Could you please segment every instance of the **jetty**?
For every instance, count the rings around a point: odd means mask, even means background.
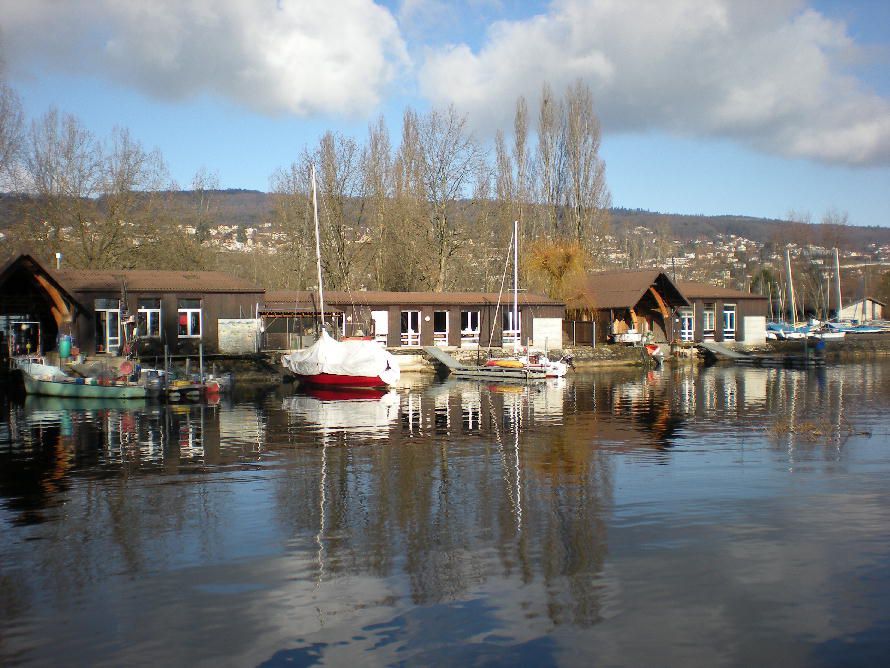
[[[714,361],[728,361],[741,365],[807,367],[824,366],[825,362],[824,355],[808,352],[802,355],[796,354],[755,354],[736,350],[718,342],[707,341],[696,344],[705,353],[706,357]]]

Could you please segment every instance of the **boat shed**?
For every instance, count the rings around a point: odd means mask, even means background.
[[[690,306],[688,301],[664,271],[654,270],[624,270],[603,272],[589,275],[582,292],[570,307],[570,316],[579,321],[593,321],[596,325],[596,342],[636,343],[646,340],[665,342],[675,340],[674,315],[678,308]]]
[[[749,344],[756,344],[765,342],[768,300],[766,296],[715,286],[707,283],[688,281],[678,281],[677,286],[689,302],[689,306],[678,308],[675,318],[675,331],[679,340],[699,342],[708,341],[724,342],[737,341]]]
[[[837,313],[837,307],[836,298],[832,296],[830,302],[830,310],[837,320],[850,321],[860,324],[883,319],[883,308],[887,305],[882,302],[869,296],[853,299],[844,304],[839,313]]]
[[[372,337],[387,347],[410,347],[433,346],[457,348],[496,347],[513,345],[514,341],[521,345],[555,349],[562,347],[562,326],[566,304],[540,295],[521,292],[518,296],[518,321],[514,327],[511,296],[494,293],[461,292],[441,293],[435,292],[331,291],[324,294],[326,319],[341,335]],[[305,345],[306,326],[315,327],[305,319],[318,317],[318,293],[304,291],[269,292],[260,310],[265,330],[265,347],[271,349],[289,349]],[[289,314],[290,321],[284,328],[274,322]]]
[[[98,270],[74,269],[48,269],[30,255],[22,255],[8,262],[0,272],[0,311],[7,341],[6,350],[16,355],[25,352],[12,338],[20,339],[23,325],[39,330],[40,346],[33,342],[30,352],[46,352],[55,349],[58,335],[71,335],[76,348],[83,354],[121,354],[130,333],[138,333],[141,354],[162,354],[165,346],[171,354],[195,354],[200,343],[208,354],[219,350],[220,320],[254,319],[264,293],[263,289],[245,280],[215,271]],[[10,331],[18,335],[10,338]]]

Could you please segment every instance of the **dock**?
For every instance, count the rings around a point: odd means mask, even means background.
[[[745,352],[740,352],[718,342],[707,341],[696,344],[712,359],[719,361],[723,360],[732,362],[741,365],[749,365],[778,367],[780,366],[805,367],[825,366],[824,356],[815,354],[803,355],[757,355]]]

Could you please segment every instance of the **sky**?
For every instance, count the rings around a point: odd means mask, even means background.
[[[76,116],[97,137],[109,137],[114,127],[125,127],[148,148],[159,148],[179,186],[188,187],[199,168],[218,173],[221,187],[269,190],[272,172],[293,162],[328,129],[364,140],[369,125],[383,115],[395,143],[406,106],[422,111],[455,105],[479,140],[490,145],[497,128],[509,131],[517,98],[524,95],[534,111],[544,82],[558,92],[579,78],[591,88],[603,131],[601,151],[614,206],[663,212],[784,218],[792,211],[819,220],[827,211],[846,213],[851,224],[890,226],[890,0],[563,0],[524,2],[512,0],[321,0],[0,0],[0,51],[7,81],[17,90],[29,118],[37,118],[52,107]]]

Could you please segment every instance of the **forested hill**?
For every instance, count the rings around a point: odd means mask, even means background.
[[[723,215],[719,216],[660,213],[637,209],[616,208],[611,210],[611,229],[620,238],[635,227],[645,227],[655,234],[684,243],[700,240],[716,240],[720,236],[735,235],[762,244],[783,244],[791,242],[801,245],[812,244],[828,246],[838,245],[847,250],[863,251],[872,244],[883,246],[890,245],[890,227],[867,227],[848,225],[809,224],[744,216]],[[209,204],[209,210],[216,225],[226,225],[247,228],[274,221],[272,195],[256,190],[231,189],[209,191],[202,194]],[[17,216],[17,207],[23,203],[23,197],[0,194],[0,230],[6,230],[13,226]],[[165,193],[172,203],[186,209],[194,202],[197,194],[189,190]]]

